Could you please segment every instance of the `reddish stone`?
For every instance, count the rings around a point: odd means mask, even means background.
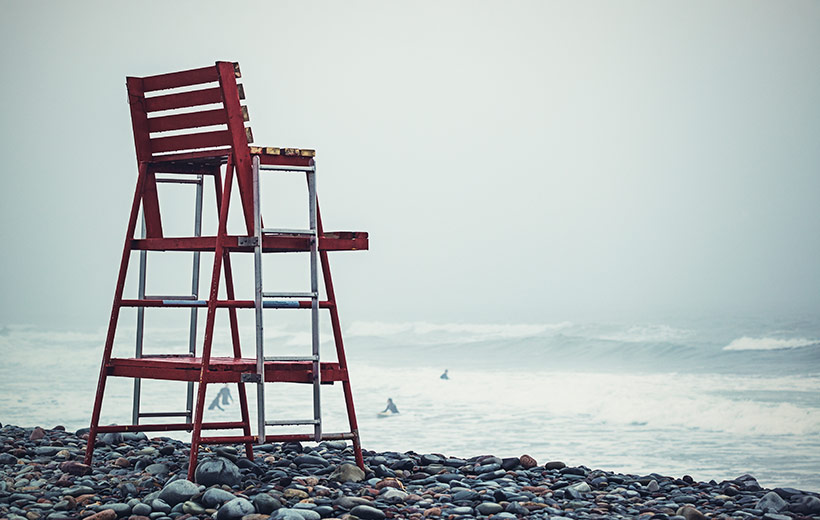
[[[54,483],[55,486],[62,487],[69,487],[73,485],[73,480],[72,478],[68,473],[61,475],[59,479]]]
[[[34,428],[29,437],[29,440],[36,440],[43,439],[46,435],[45,431],[40,427],[39,426]]]
[[[76,504],[80,506],[85,506],[92,502],[95,496],[94,494],[84,494],[77,497],[76,498]]]
[[[85,517],[86,520],[116,520],[117,516],[116,512],[112,509],[105,509],[107,510],[100,511],[95,514]]]
[[[432,507],[427,509],[426,509],[423,514],[424,517],[435,516],[440,516],[442,511],[441,508],[437,507]]]
[[[80,476],[88,474],[92,471],[90,466],[76,461],[67,461],[60,464],[60,470],[66,473],[74,475]]]
[[[123,457],[119,457],[114,461],[114,465],[115,465],[121,468],[125,468],[130,467],[131,463],[128,459]]]
[[[382,489],[385,487],[390,487],[398,489],[403,490],[405,489],[402,483],[395,478],[389,477],[390,478],[385,478],[377,483],[376,482],[375,489]]]
[[[537,460],[532,457],[528,455],[524,454],[519,459],[520,464],[526,469],[529,469],[537,466]]]

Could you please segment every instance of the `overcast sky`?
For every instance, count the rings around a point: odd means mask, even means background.
[[[318,151],[320,194],[326,229],[370,231],[370,251],[332,254],[332,265],[344,322],[359,320],[513,323],[615,318],[651,320],[658,316],[817,313],[820,309],[820,1],[535,2],[43,2],[6,0],[1,3],[0,42],[3,68],[0,98],[3,186],[0,190],[0,325],[25,323],[61,327],[104,327],[107,322],[136,173],[124,77],[157,74],[231,60],[241,64],[257,144],[314,148]]]

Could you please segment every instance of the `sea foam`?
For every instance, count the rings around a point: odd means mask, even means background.
[[[722,349],[726,351],[772,350],[781,350],[820,346],[820,340],[804,338],[791,338],[785,339],[766,337],[754,338],[745,336],[734,340]]]

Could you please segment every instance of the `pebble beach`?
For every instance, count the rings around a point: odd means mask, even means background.
[[[183,520],[192,519],[243,520],[291,519],[295,520],[342,519],[424,518],[456,520],[475,518],[512,519],[516,518],[575,519],[634,518],[645,520],[749,519],[780,520],[820,519],[819,494],[791,488],[763,489],[751,474],[720,482],[698,482],[688,476],[631,475],[566,465],[560,461],[538,461],[527,455],[504,459],[488,454],[463,458],[434,453],[364,452],[366,473],[355,466],[352,448],[344,442],[266,444],[256,447],[254,461],[247,459],[241,446],[218,447],[201,452],[194,483],[186,479],[190,446],[183,441],[140,433],[106,434],[99,437],[92,466],[83,465],[87,429],[71,433],[59,426],[49,429],[5,425],[0,428],[0,518],[12,520],[117,520]]]

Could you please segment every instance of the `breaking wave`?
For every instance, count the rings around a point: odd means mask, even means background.
[[[820,346],[820,340],[803,338],[795,338],[783,339],[767,337],[755,338],[745,336],[734,340],[722,349],[726,351],[750,351],[795,349]]]

